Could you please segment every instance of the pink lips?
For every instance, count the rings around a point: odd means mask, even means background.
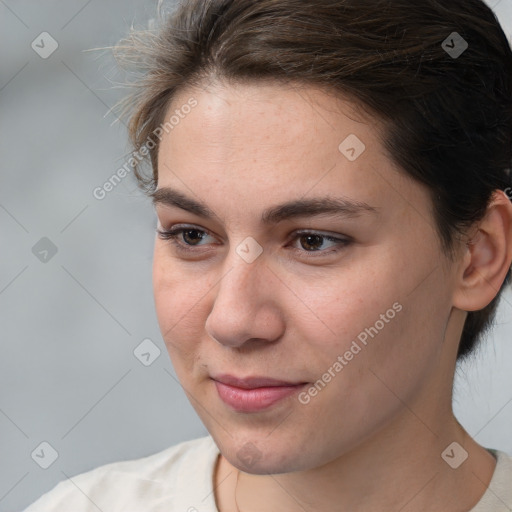
[[[294,394],[301,388],[308,384],[303,382],[299,383],[288,382],[264,377],[253,377],[242,379],[227,375],[223,375],[213,378],[220,398],[228,405],[238,412],[255,412],[263,410],[284,398]]]

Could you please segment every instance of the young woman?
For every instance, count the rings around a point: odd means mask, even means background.
[[[26,511],[278,512],[305,511],[495,512],[512,510],[512,456],[477,444],[457,421],[452,411],[452,387],[456,362],[470,354],[491,324],[504,286],[510,283],[512,256],[512,51],[494,13],[480,0],[425,1],[387,0],[195,0],[183,2],[156,33],[135,34],[116,49],[142,66],[144,77],[133,97],[130,129],[136,155],[148,156],[153,171],[146,175],[134,157],[136,177],[154,202],[158,223],[154,252],[154,294],[160,328],[181,385],[211,435],[174,446],[146,458],[109,464],[62,482]]]

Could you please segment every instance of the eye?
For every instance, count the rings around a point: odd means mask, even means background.
[[[294,232],[291,242],[299,241],[300,245],[304,250],[299,249],[295,247],[291,249],[301,254],[300,256],[310,257],[327,256],[325,255],[338,252],[344,247],[351,243],[351,239],[331,236],[314,231],[307,231],[303,230]],[[182,226],[178,225],[168,230],[163,230],[157,229],[157,233],[161,239],[170,241],[179,251],[188,252],[198,252],[194,247],[204,245],[200,243],[209,236],[208,232],[191,226]],[[329,250],[322,248],[326,241],[330,242],[334,248]]]
[[[294,233],[293,241],[298,240],[302,248],[306,249],[306,251],[302,251],[299,249],[295,249],[301,252],[305,252],[307,257],[311,256],[316,257],[316,256],[309,253],[320,253],[321,256],[337,252],[350,243],[349,238],[341,238],[328,235],[313,231],[298,231]],[[335,248],[331,250],[322,249],[326,240],[334,245],[330,246]]]
[[[193,247],[199,245],[199,242],[208,236],[207,232],[193,227],[180,227],[179,225],[167,230],[161,230],[157,229],[157,233],[161,239],[170,241],[179,248],[184,250],[188,250],[187,246]],[[185,241],[185,243],[178,239],[180,238]]]

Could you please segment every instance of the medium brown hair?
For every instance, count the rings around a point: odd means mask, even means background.
[[[509,43],[493,11],[482,0],[421,0],[188,0],[180,3],[170,15],[162,15],[159,30],[134,31],[115,48],[115,55],[122,64],[135,65],[141,74],[134,93],[125,102],[130,114],[129,133],[135,152],[152,142],[149,155],[153,171],[147,176],[139,165],[134,165],[134,173],[141,188],[148,192],[155,191],[158,179],[158,141],[155,132],[164,121],[168,106],[178,91],[210,82],[244,83],[262,81],[300,84],[332,89],[351,99],[383,123],[382,143],[395,163],[409,176],[426,185],[432,199],[434,219],[442,249],[453,259],[460,234],[482,219],[496,189],[506,190],[512,196],[512,54]],[[482,310],[468,312],[458,350],[458,360],[468,355],[491,327],[503,289],[512,279],[510,269],[503,285],[493,300]],[[450,48],[462,48],[464,41],[469,46],[459,55],[449,52]]]

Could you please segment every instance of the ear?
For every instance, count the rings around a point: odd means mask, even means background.
[[[508,196],[501,190],[496,190],[489,205],[485,216],[476,227],[476,231],[466,245],[460,265],[457,285],[454,292],[453,305],[458,308],[465,311],[476,311],[485,308],[494,298],[498,293],[512,264],[512,203]]]

